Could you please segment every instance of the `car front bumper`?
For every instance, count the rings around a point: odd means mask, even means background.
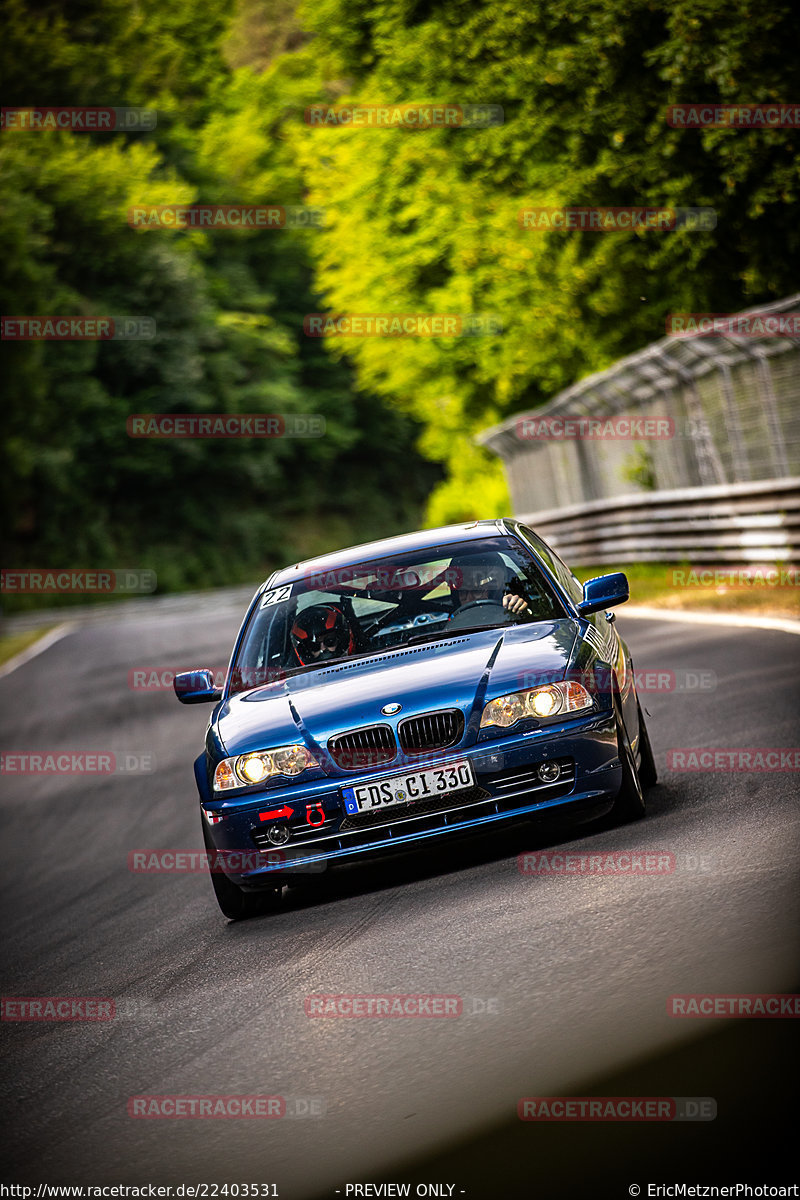
[[[604,712],[558,726],[519,733],[450,749],[433,763],[428,756],[420,769],[469,759],[477,787],[461,793],[450,793],[439,806],[397,805],[349,818],[344,809],[340,789],[368,782],[377,782],[403,773],[396,763],[374,770],[309,781],[227,799],[224,804],[203,802],[204,809],[225,816],[209,830],[219,856],[217,867],[241,887],[252,888],[277,884],[304,874],[324,871],[328,864],[391,853],[440,838],[559,809],[572,810],[614,800],[622,781],[614,715]],[[293,812],[287,822],[292,836],[284,846],[271,845],[266,836],[271,822],[262,822],[260,814],[288,806]],[[547,760],[561,763],[561,774],[555,783],[542,783],[535,770]]]

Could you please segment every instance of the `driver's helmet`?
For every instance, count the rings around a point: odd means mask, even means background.
[[[482,600],[491,601],[498,604],[502,602],[504,587],[508,577],[508,570],[500,554],[494,551],[454,557],[451,563],[454,579],[451,588],[455,607]]]
[[[353,634],[341,609],[335,605],[320,604],[309,607],[297,615],[291,629],[291,640],[296,655],[301,664],[308,665],[338,657],[353,650],[354,646]]]

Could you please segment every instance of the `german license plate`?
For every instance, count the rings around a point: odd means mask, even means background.
[[[467,759],[433,768],[343,788],[342,795],[347,813],[354,814],[433,799],[451,793],[469,789],[475,786],[471,764]]]

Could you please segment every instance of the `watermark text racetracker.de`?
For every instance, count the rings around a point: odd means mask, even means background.
[[[162,1095],[134,1095],[127,1100],[127,1115],[134,1119],[156,1120],[196,1119],[286,1119],[319,1118],[325,1116],[326,1108],[324,1098],[320,1096],[293,1097],[278,1095],[201,1094],[195,1095]]]
[[[712,669],[703,667],[676,669],[652,666],[644,668],[634,667],[633,678],[637,693],[652,694],[663,694],[716,691],[718,685],[718,677]],[[567,681],[577,683],[593,695],[606,696],[613,691],[616,677],[613,668],[595,664],[592,668],[570,668],[564,677],[561,672],[538,672],[527,670],[517,675],[517,686],[520,691]]]
[[[446,128],[485,128],[504,124],[504,110],[499,104],[445,103],[418,103],[348,104],[338,105],[316,104],[304,109],[304,123],[314,128],[399,129],[418,131]]]
[[[676,771],[711,772],[800,772],[800,748],[739,747],[735,748],[718,748],[685,747],[668,749],[666,753],[666,764],[668,769]]]
[[[130,690],[153,692],[172,691],[176,674],[191,674],[196,675],[198,688],[204,684],[204,679],[199,672],[188,667],[178,668],[159,665],[142,665],[130,669],[127,674],[127,685]],[[215,689],[222,689],[227,675],[226,668],[210,668]],[[269,672],[265,671],[260,673],[259,683],[253,682],[252,687],[271,682],[267,675],[271,675],[276,679],[285,678],[286,672]]]
[[[668,585],[675,587],[738,587],[742,588],[777,587],[800,587],[800,569],[791,567],[753,566],[736,568],[692,568],[672,569],[667,576]]]
[[[155,755],[149,751],[109,751],[51,750],[47,751],[7,751],[0,754],[0,775],[38,776],[95,776],[152,774],[156,769]]]
[[[674,994],[667,998],[667,1012],[670,1017],[683,1018],[742,1018],[776,1019],[781,1018],[795,1019],[800,1018],[800,994],[775,994],[736,993],[732,994]]]
[[[519,418],[515,427],[517,439],[525,441],[548,441],[587,440],[592,441],[667,440],[675,437],[677,427],[672,417],[646,417],[624,416],[602,417],[544,415]]]
[[[498,997],[489,997],[436,994],[318,994],[306,996],[304,1003],[306,1017],[322,1019],[397,1019],[401,1018],[422,1019],[455,1019],[473,1016],[494,1016],[500,1013],[501,1005]]]
[[[5,132],[55,132],[59,131],[96,133],[101,132],[124,132],[149,131],[155,129],[157,124],[157,111],[152,109],[125,107],[104,107],[94,106],[72,107],[38,106],[34,107],[3,107],[0,111],[0,128]]]
[[[183,204],[153,205],[140,204],[129,207],[126,220],[132,228],[180,230],[188,229],[209,231],[223,229],[245,230],[252,229],[266,230],[287,229],[322,228],[326,212],[323,208],[291,205]]]
[[[224,849],[211,851],[191,849],[135,849],[128,853],[128,870],[133,873],[154,874],[204,874],[208,872],[241,874],[267,868],[278,869],[293,864],[284,850],[272,848],[261,850],[251,847],[240,850]]]
[[[717,1105],[714,1097],[689,1097],[545,1096],[541,1097],[524,1097],[518,1101],[517,1110],[519,1119],[523,1121],[564,1122],[657,1122],[712,1121],[717,1117]]]
[[[321,438],[326,433],[326,419],[320,414],[287,413],[283,414],[230,414],[226,413],[192,414],[147,413],[128,416],[126,424],[128,436],[132,438],[176,439],[273,438]]]
[[[3,341],[29,341],[33,340],[60,341],[126,341],[153,340],[156,335],[156,323],[153,318],[145,316],[120,316],[102,315],[87,317],[68,315],[45,314],[41,315],[7,315],[0,318],[0,334]]]
[[[521,229],[534,232],[587,232],[602,233],[701,232],[715,229],[717,223],[716,210],[708,208],[629,205],[612,207],[600,206],[534,206],[520,209],[517,215],[517,223]]]
[[[175,677],[179,674],[193,675],[198,688],[206,686],[204,669],[153,664],[131,667],[127,674],[127,685],[130,690],[152,692],[173,691]],[[231,676],[232,691],[239,692],[278,683],[291,677],[291,672],[281,668],[246,668],[236,667]],[[224,687],[227,676],[227,667],[211,667],[210,670],[213,686],[220,690]],[[294,677],[294,687],[313,686],[304,676]]]
[[[0,570],[0,593],[5,594],[62,594],[89,595],[123,593],[136,594],[149,594],[155,591],[157,584],[156,572],[150,569],[138,569],[26,568],[12,569]]]
[[[710,104],[702,102],[688,102],[669,106],[666,111],[666,122],[670,127],[682,129],[699,128],[729,128],[752,129],[777,128],[800,128],[800,104],[780,102],[747,104]]]
[[[709,872],[713,867],[712,855],[662,850],[624,850],[620,851],[586,852],[559,852],[541,851],[520,853],[517,859],[518,871],[524,875],[549,876],[603,876],[624,877],[673,875],[685,872]]]
[[[306,313],[303,322],[305,336],[322,338],[337,337],[347,338],[376,337],[403,338],[495,336],[503,333],[503,324],[499,315],[487,313],[385,312],[361,313]]]
[[[682,312],[669,314],[666,319],[666,334],[670,337],[714,337],[763,338],[769,337],[786,338],[797,338],[800,334],[800,312],[792,312],[768,314],[762,313],[694,313]]]
[[[52,1021],[60,1022],[71,1021],[105,1021],[114,1019],[116,1015],[115,1000],[107,997],[75,997],[53,996],[26,997],[20,996],[5,996],[0,999],[0,1019],[5,1022]]]
[[[304,1003],[305,1014],[310,1018],[337,1018],[352,1019],[375,1018],[458,1018],[474,1016],[497,1015],[501,1012],[500,998],[491,997],[429,994],[319,994],[306,997]]]
[[[385,560],[378,560],[337,568],[322,566],[302,575],[303,584],[309,589],[328,590],[332,588],[347,587],[359,588],[365,586],[390,590],[419,591],[427,592],[441,585],[447,585],[457,589],[465,586],[465,582],[475,584],[476,580],[469,577],[469,569],[451,565],[446,567],[426,566],[412,568]],[[479,574],[481,569],[474,569],[472,575]]]

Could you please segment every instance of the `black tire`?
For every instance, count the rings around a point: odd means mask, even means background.
[[[233,921],[264,915],[277,909],[280,904],[281,886],[273,886],[252,892],[246,891],[238,886],[219,869],[210,872],[213,889],[220,909],[224,916]],[[206,826],[205,820],[201,815],[204,843],[208,852],[215,855],[216,851]]]
[[[647,812],[642,787],[633,752],[625,728],[620,706],[615,703],[618,751],[622,769],[622,783],[611,813],[613,820],[617,823],[626,823],[643,818]]]
[[[640,759],[638,772],[642,787],[646,789],[656,785],[658,778],[657,769],[645,721],[641,708],[637,700],[640,733],[639,740],[639,755]]]

